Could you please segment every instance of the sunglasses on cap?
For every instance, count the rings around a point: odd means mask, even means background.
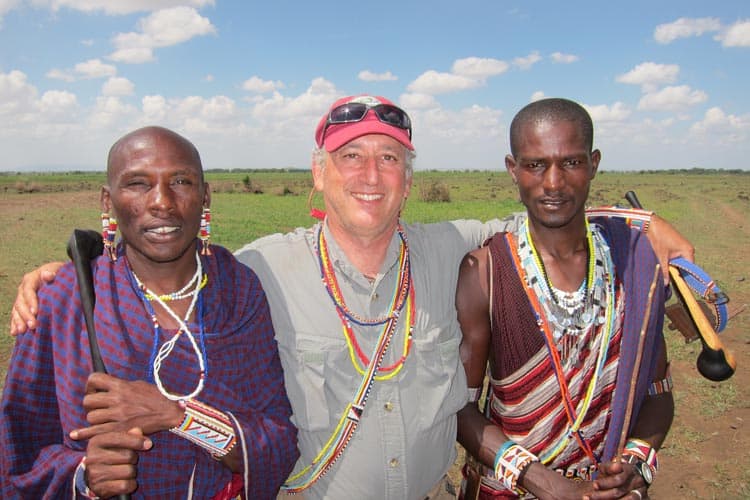
[[[325,126],[320,136],[322,142],[325,137],[327,129],[330,125],[353,123],[361,121],[365,118],[369,110],[373,111],[380,122],[402,129],[406,130],[410,139],[412,138],[411,120],[405,111],[393,105],[387,104],[379,104],[373,105],[360,102],[350,102],[338,106],[332,109],[328,115]]]

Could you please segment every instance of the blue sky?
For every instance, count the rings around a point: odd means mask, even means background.
[[[110,144],[124,133],[147,124],[165,125],[187,136],[200,148],[205,168],[309,168],[315,123],[337,97],[363,93],[383,95],[399,103],[412,116],[418,169],[501,169],[508,146],[507,132],[510,120],[523,105],[542,96],[568,97],[586,105],[595,121],[595,144],[603,153],[601,169],[750,168],[750,2],[744,0],[717,1],[673,0],[616,2],[507,0],[386,0],[375,2],[320,1],[162,0],[0,0],[0,170],[103,169]]]

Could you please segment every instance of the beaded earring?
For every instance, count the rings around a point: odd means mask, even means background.
[[[210,224],[211,220],[211,215],[210,208],[204,207],[201,216],[199,237],[202,242],[202,246],[201,255],[211,255],[210,246],[210,238],[211,228]]]
[[[117,260],[115,241],[117,226],[117,222],[114,217],[110,217],[106,211],[101,214],[102,228],[102,235],[104,247],[103,254],[109,256],[111,261],[113,262]]]

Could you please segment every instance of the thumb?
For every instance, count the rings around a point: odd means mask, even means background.
[[[141,437],[143,440],[143,450],[150,450],[153,446],[153,442],[148,437],[144,435],[142,429],[138,427],[133,427],[127,431],[127,434],[134,436]]]

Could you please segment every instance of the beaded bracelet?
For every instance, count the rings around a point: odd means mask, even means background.
[[[471,403],[475,403],[479,401],[482,390],[482,387],[470,387],[469,389],[468,387],[469,397],[469,402]]]
[[[196,400],[179,400],[180,407],[185,410],[185,415],[181,424],[169,430],[174,433],[209,451],[215,458],[220,459],[230,452],[236,444],[237,439],[231,422],[227,415],[211,407]]]
[[[637,209],[633,209],[626,219],[626,223],[632,227],[638,227],[643,234],[646,234],[650,226],[651,220],[654,212],[650,211],[646,211]]]
[[[665,393],[671,392],[673,388],[673,381],[671,375],[671,369],[670,364],[667,364],[666,375],[664,379],[658,381],[652,382],[648,389],[648,395],[653,396]]]
[[[630,438],[626,443],[625,448],[622,453],[624,455],[630,455],[635,456],[646,462],[649,466],[654,474],[657,472],[658,468],[657,452],[650,444],[642,440],[635,438]]]
[[[521,446],[516,444],[511,441],[507,441],[498,449],[494,463],[495,477],[498,481],[502,482],[505,488],[511,491],[522,493],[524,491],[517,484],[519,478],[524,469],[533,462],[539,462],[539,458]]]

